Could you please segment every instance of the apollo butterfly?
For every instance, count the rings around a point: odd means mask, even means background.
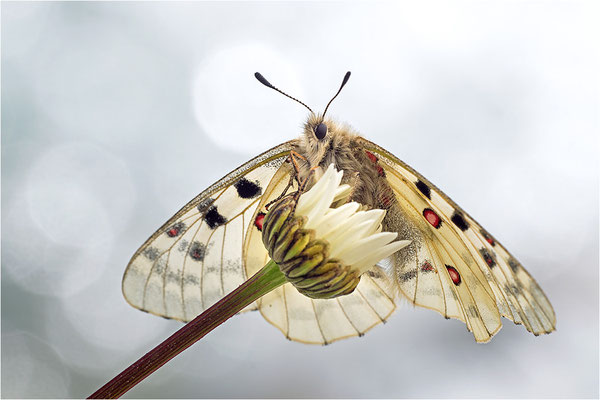
[[[368,207],[388,210],[382,224],[385,231],[398,232],[399,238],[411,240],[411,244],[364,274],[356,290],[351,294],[328,300],[313,299],[303,296],[290,284],[286,284],[264,296],[247,309],[256,309],[289,339],[307,343],[324,344],[348,337],[359,336],[388,318],[395,309],[398,298],[405,298],[415,305],[435,310],[445,317],[462,320],[478,342],[487,342],[501,327],[501,317],[508,318],[536,335],[554,331],[556,320],[552,306],[538,284],[512,255],[470,216],[424,177],[386,150],[360,136],[350,128],[325,117],[330,101],[322,114],[316,114],[301,102],[310,112],[300,138],[283,143],[256,157],[227,175],[194,198],[151,236],[133,256],[125,272],[122,285],[124,296],[131,305],[153,314],[188,322],[266,265],[268,255],[260,239],[263,221],[269,205],[287,191],[298,189],[298,182],[308,176],[310,170],[334,163],[338,170],[344,170],[343,182],[354,187],[351,199]],[[288,96],[257,73],[256,77],[261,83]],[[348,72],[333,101],[348,80]]]

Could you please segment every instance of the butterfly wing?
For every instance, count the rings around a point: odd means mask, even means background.
[[[238,168],[208,188],[187,204],[149,238],[132,257],[123,276],[122,288],[125,298],[132,306],[159,316],[188,322],[246,280],[248,276],[244,267],[244,239],[254,223],[259,203],[265,199],[263,192],[275,175],[285,173],[289,177],[286,160],[296,141],[289,141],[267,151]],[[253,270],[257,270],[266,264],[247,266]],[[262,257],[267,254],[262,246]],[[250,261],[261,258],[255,255]],[[261,252],[259,247],[253,252]]]
[[[260,311],[264,318],[279,329],[288,339],[309,344],[328,344],[341,339],[357,336],[361,336],[367,331],[387,319],[396,308],[393,298],[393,291],[383,285],[383,278],[374,273],[374,276],[363,275],[359,284],[353,293],[333,299],[311,299],[299,293],[292,285],[288,283],[262,297],[258,302]]]
[[[398,231],[401,237],[413,239],[411,246],[391,258],[396,283],[401,293],[416,305],[436,310],[447,318],[461,319],[479,342],[487,342],[501,328],[500,315],[522,325],[533,334],[548,333],[555,329],[556,318],[552,306],[537,283],[513,256],[472,218],[442,192],[422,176],[390,153],[371,142],[364,140],[364,150],[377,157],[370,157],[388,183],[394,195],[379,200],[390,207],[385,222],[387,230]]]

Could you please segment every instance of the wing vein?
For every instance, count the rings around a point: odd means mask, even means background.
[[[347,314],[347,313],[339,299],[339,297],[334,298],[337,302],[342,312],[350,324],[357,333],[359,336],[361,333],[356,327],[352,320],[351,320]]]
[[[379,319],[381,323],[382,322],[385,322],[384,318],[380,315],[379,314],[375,309],[369,302],[359,288],[358,287],[354,290],[362,297],[364,301]]]
[[[321,335],[323,339],[324,344],[326,344],[328,343],[323,332],[319,318],[318,314],[316,310],[316,307],[314,299],[310,299],[310,304],[311,302],[312,307],[315,317],[315,319]]]

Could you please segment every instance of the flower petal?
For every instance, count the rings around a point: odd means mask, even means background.
[[[362,274],[363,273],[370,269],[381,260],[389,256],[407,246],[412,242],[409,240],[403,240],[390,243],[383,247],[377,250],[367,254],[363,259],[356,262],[353,266],[355,268]]]
[[[368,236],[358,241],[354,242],[352,248],[348,249],[343,255],[342,258],[345,263],[349,265],[353,265],[360,260],[365,258],[366,254],[372,253],[373,249],[381,248],[393,241],[397,236],[397,232],[384,232]]]

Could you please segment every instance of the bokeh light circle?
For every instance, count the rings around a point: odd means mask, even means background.
[[[19,331],[4,333],[3,329],[2,340],[2,398],[65,398],[69,396],[70,377],[61,357],[49,344],[42,341],[27,333]]]
[[[82,143],[68,143],[51,148],[34,162],[29,171],[29,177],[14,187],[4,205],[3,236],[3,270],[25,289],[38,294],[66,297],[78,292],[96,280],[105,268],[116,238],[127,225],[133,206],[134,192],[126,164],[116,156],[98,146]]]
[[[67,143],[51,149],[34,164],[30,172],[27,197],[30,215],[39,228],[52,240],[59,244],[82,247],[93,246],[108,239],[126,225],[132,209],[134,193],[127,166],[122,160],[100,147],[85,143]]]

